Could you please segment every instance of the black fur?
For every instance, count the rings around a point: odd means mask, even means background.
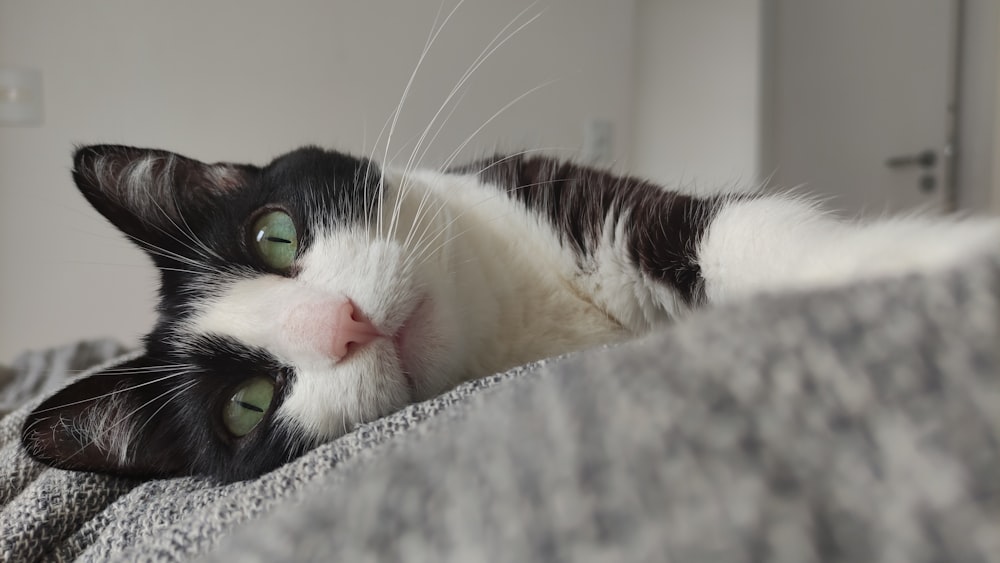
[[[627,247],[631,258],[646,275],[675,289],[689,306],[704,302],[703,283],[695,250],[719,206],[719,201],[710,198],[700,199],[667,190],[638,178],[614,175],[609,172],[545,157],[517,155],[498,156],[458,169],[462,172],[478,174],[484,181],[499,186],[525,205],[548,219],[568,247],[574,251],[583,267],[599,244],[606,225],[627,216]]]

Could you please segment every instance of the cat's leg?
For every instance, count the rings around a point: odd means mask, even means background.
[[[649,186],[622,194],[620,207],[604,215],[599,237],[583,264],[580,284],[583,293],[592,296],[596,304],[632,334],[642,334],[656,326],[668,323],[684,312],[705,303],[704,286],[698,262],[698,244],[719,204],[715,199],[701,199]]]
[[[705,298],[711,303],[738,299],[753,294],[836,286],[859,281],[917,273],[940,271],[991,252],[1000,254],[1000,219],[965,219],[911,216],[867,221],[845,221],[825,213],[809,203],[785,196],[765,196],[753,199],[737,199],[721,202],[705,229],[698,245],[697,257]]]

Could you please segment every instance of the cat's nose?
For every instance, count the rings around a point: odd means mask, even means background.
[[[350,300],[345,300],[337,309],[334,315],[332,330],[331,354],[339,360],[346,358],[350,353],[383,336],[374,326],[357,308]]]

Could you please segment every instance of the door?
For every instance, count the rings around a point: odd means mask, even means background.
[[[828,198],[831,206],[852,215],[874,215],[917,208],[944,211],[954,207],[953,165],[956,86],[957,28],[961,0],[840,0],[834,1],[764,0],[762,171],[772,187],[804,187],[804,191]]]

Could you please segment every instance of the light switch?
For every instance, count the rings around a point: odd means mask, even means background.
[[[40,70],[34,69],[0,68],[0,125],[38,125],[42,124],[43,110],[42,76]]]

